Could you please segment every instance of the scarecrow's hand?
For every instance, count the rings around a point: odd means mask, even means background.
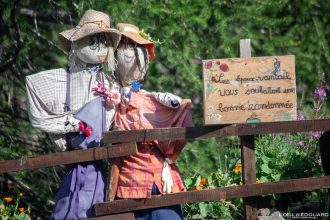
[[[176,109],[180,107],[182,99],[178,96],[175,95],[171,93],[153,92],[148,92],[144,90],[141,91],[147,96],[151,96],[154,97],[157,101],[163,105],[168,107],[171,108]]]

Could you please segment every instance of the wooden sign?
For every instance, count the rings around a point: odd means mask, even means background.
[[[223,59],[203,60],[204,105],[204,120],[205,124],[222,124],[233,123],[256,122],[266,122],[296,120],[297,114],[296,81],[295,83],[295,60],[293,55],[286,56],[255,57],[247,58],[237,58]]]

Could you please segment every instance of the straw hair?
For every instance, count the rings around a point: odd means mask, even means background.
[[[118,23],[116,26],[116,27],[120,32],[122,35],[128,38],[138,44],[143,45],[147,48],[149,55],[149,59],[152,60],[155,58],[154,47],[154,43],[144,38],[140,35],[140,31],[138,27],[132,24],[122,23]]]
[[[83,38],[89,36],[100,33],[105,33],[109,35],[109,38],[112,42],[114,49],[116,49],[121,39],[121,35],[119,31],[110,27],[110,17],[106,14],[102,12],[89,9],[84,14],[80,20],[78,25],[74,28],[59,33],[59,40],[63,49],[67,52],[71,51],[71,46],[73,42]]]

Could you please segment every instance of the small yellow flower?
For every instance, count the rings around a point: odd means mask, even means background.
[[[19,195],[19,197],[23,197],[24,193],[20,192]]]
[[[6,211],[4,211],[1,213],[3,217],[6,217],[8,214],[8,212]]]
[[[262,182],[257,178],[256,177],[256,183],[258,184]]]
[[[8,203],[14,200],[10,197],[6,197],[5,196],[4,201]]]
[[[242,172],[242,166],[239,162],[238,164],[236,164],[234,169],[232,170],[237,174]]]
[[[19,212],[24,212],[25,208],[24,210],[24,207],[20,207],[22,208],[19,208]]]

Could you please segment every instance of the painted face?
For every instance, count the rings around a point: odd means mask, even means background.
[[[120,80],[123,86],[131,85],[133,80],[139,81],[144,79],[144,77],[147,71],[149,62],[148,58],[148,54],[146,48],[142,45],[125,44],[121,44],[118,48],[116,54],[116,58],[118,62],[117,69]]]
[[[93,64],[97,64],[104,63],[107,61],[108,51],[108,39],[106,34],[100,33],[102,34],[98,34],[87,37],[84,38],[73,43],[77,44],[76,45],[75,48],[77,56],[80,60],[86,63]]]

